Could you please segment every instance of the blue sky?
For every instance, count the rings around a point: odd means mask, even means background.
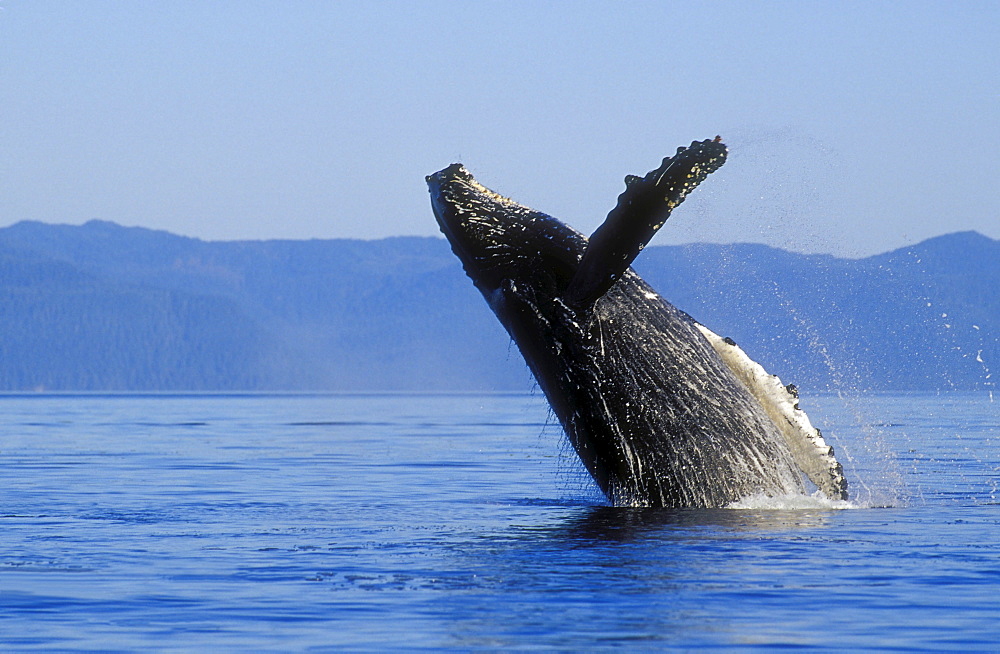
[[[800,251],[860,256],[969,228],[1000,239],[1000,3],[914,2],[626,2],[64,2],[0,0],[0,226],[27,219],[73,224],[96,218],[210,239],[317,238],[436,234],[423,176],[461,160],[489,187],[591,232],[614,205],[626,173],[644,174],[679,145],[721,134],[730,146],[730,161],[678,210],[653,243],[756,241]]]

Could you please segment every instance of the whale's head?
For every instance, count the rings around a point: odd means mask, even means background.
[[[563,292],[573,277],[587,244],[585,237],[560,221],[519,204],[484,187],[461,165],[456,163],[426,178],[436,219],[468,275],[496,312],[498,298],[506,291],[531,289],[534,295],[542,295],[554,298]]]
[[[589,239],[553,217],[521,205],[482,186],[461,164],[454,164],[427,177],[435,217],[468,275],[503,321],[501,301],[505,295],[543,308],[550,301],[578,312],[588,313],[627,270],[630,264],[687,194],[726,160],[726,147],[718,137],[679,148],[674,156],[665,158],[660,166],[643,177],[629,176],[625,178],[626,188],[603,224]]]

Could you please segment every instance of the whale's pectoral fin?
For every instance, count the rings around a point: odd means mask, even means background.
[[[662,165],[641,178],[632,175],[625,177],[626,189],[619,197],[617,206],[611,211],[603,224],[593,233],[575,274],[564,293],[564,298],[571,306],[586,307],[597,301],[624,273],[639,253],[668,218],[670,214],[696,186],[725,162],[727,151],[719,136],[713,140],[695,141],[688,148],[680,147],[675,155],[664,159]]]
[[[797,465],[806,475],[830,500],[848,500],[847,483],[842,466],[835,457],[833,448],[826,443],[820,431],[813,426],[805,412],[799,408],[797,391],[794,386],[784,386],[778,377],[767,373],[763,367],[752,359],[730,339],[722,338],[702,325],[694,323],[733,373],[758,401],[784,438]]]

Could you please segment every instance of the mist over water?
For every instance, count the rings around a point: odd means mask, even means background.
[[[753,246],[729,244],[713,257],[690,256],[689,292],[670,299],[721,335],[751,342],[746,353],[803,394],[801,404],[849,472],[850,503],[835,508],[907,507],[923,502],[929,491],[911,477],[919,463],[941,463],[940,454],[926,451],[914,431],[948,429],[934,418],[977,411],[953,394],[913,394],[930,412],[894,422],[884,401],[895,396],[873,391],[872,384],[886,381],[902,387],[920,377],[924,386],[952,392],[963,386],[981,388],[995,412],[992,352],[998,335],[980,325],[991,300],[970,303],[954,297],[954,288],[936,278],[931,269],[947,265],[959,276],[978,266],[986,276],[993,274],[977,263],[962,264],[961,253],[936,247],[909,248],[871,258],[872,283],[892,288],[897,303],[889,313],[865,301],[872,288],[844,286],[844,261],[830,256],[812,256],[785,269],[755,268]],[[817,225],[838,225],[828,217],[844,213],[845,203],[835,179],[847,174],[835,151],[792,129],[772,133],[750,128],[726,137],[731,153],[726,165],[673,217],[664,232],[676,229],[680,240],[726,241],[727,221],[759,225],[759,242],[795,252],[829,252],[826,243],[836,241],[817,231]],[[735,506],[758,508],[799,508],[824,499],[800,498],[747,498]],[[896,363],[880,370],[877,360],[896,357],[921,359],[924,369],[910,369]],[[803,375],[808,382],[800,381],[803,360],[811,360],[825,375]],[[807,269],[813,283],[808,288],[788,283]],[[836,252],[837,256],[859,257],[871,255],[860,242],[855,251]],[[642,273],[669,279],[669,272],[651,266]],[[866,222],[867,218],[845,216],[838,229],[851,230],[850,220]],[[864,323],[877,326],[870,334],[858,328]],[[811,151],[813,156],[787,156],[793,151]],[[981,466],[983,457],[971,457],[970,465]],[[713,183],[726,186],[725,193],[713,191]],[[806,165],[789,166],[788,161],[808,161]],[[726,305],[728,313],[714,309]]]
[[[801,253],[819,253],[850,257],[859,257],[876,253],[865,249],[868,244],[855,241],[852,245],[843,239],[843,231],[852,229],[849,222],[860,217],[843,216],[843,199],[836,194],[847,172],[839,155],[814,136],[791,128],[778,130],[755,127],[736,127],[721,135],[729,150],[726,164],[693,194],[669,221],[654,243],[702,243],[731,244],[735,242],[752,242]]]

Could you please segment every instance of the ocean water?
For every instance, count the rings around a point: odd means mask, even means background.
[[[0,395],[0,651],[615,651],[780,649],[935,651],[1000,650],[1000,403],[987,394],[804,396],[802,405],[836,448],[851,482],[852,502],[846,509],[809,497],[751,502],[752,509],[642,510],[607,507],[579,466],[539,395]]]

